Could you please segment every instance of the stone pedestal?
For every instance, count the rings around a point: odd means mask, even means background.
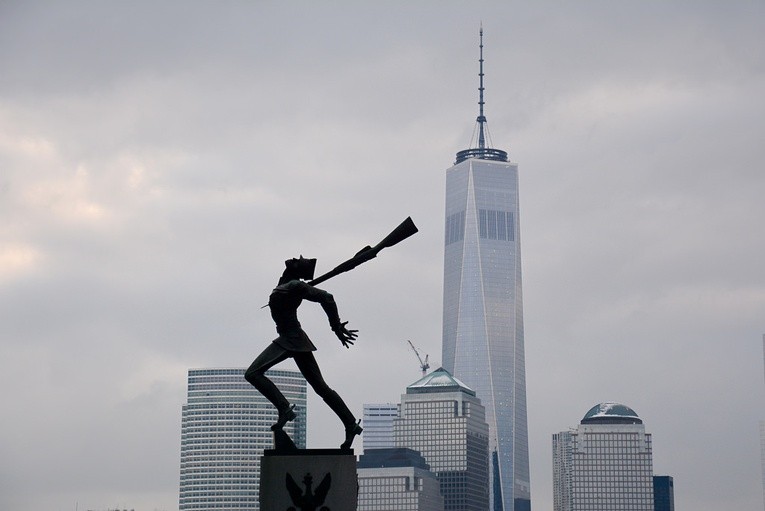
[[[356,471],[356,459],[352,450],[328,449],[307,449],[288,452],[267,449],[261,459],[259,501],[261,511],[287,511],[291,509],[295,511],[356,511],[358,487]]]

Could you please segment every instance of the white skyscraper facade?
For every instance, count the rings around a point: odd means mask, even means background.
[[[259,509],[258,496],[261,457],[264,450],[273,448],[273,434],[269,427],[278,419],[275,407],[244,379],[244,368],[189,369],[187,401],[182,410],[179,511],[250,511]],[[283,428],[299,448],[306,448],[306,381],[298,371],[270,370],[267,374],[296,408],[297,418]]]
[[[394,421],[398,416],[398,405],[393,403],[382,403],[378,404],[364,404],[362,424],[364,431],[362,438],[364,451],[372,449],[382,449],[395,447],[394,434]]]
[[[616,403],[602,403],[588,410],[577,429],[553,435],[554,511],[654,511],[654,490],[651,434],[646,432],[642,421],[630,407]]]
[[[527,422],[519,215],[518,166],[509,162],[505,151],[487,147],[486,119],[483,114],[483,59],[481,43],[478,133],[478,147],[460,151],[453,166],[446,171],[444,291],[443,304],[443,366],[475,391],[486,409],[491,457],[491,509],[495,511],[528,511],[530,507],[530,482]]]

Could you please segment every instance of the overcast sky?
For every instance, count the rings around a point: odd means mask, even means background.
[[[477,112],[478,28],[484,26],[487,117],[494,146],[506,150],[519,166],[532,499],[536,511],[552,511],[551,434],[576,426],[588,409],[600,401],[620,401],[636,410],[653,436],[655,473],[674,476],[677,509],[700,511],[763,509],[758,424],[765,416],[762,335],[765,331],[765,2],[716,2],[363,2],[46,2],[0,0],[0,457],[0,509],[11,511],[102,509],[119,506],[144,511],[177,509],[181,412],[189,367],[247,366],[275,334],[264,304],[289,256],[317,256],[320,274],[382,237],[408,215],[413,217],[421,232],[354,271],[327,282],[345,320],[361,331],[357,346],[346,351],[334,337],[320,308],[306,303],[300,313],[328,381],[360,416],[363,402],[393,402],[421,372],[406,339],[428,354],[435,369],[441,358],[444,180],[456,152],[469,146]],[[335,447],[342,439],[340,423],[313,394],[309,400],[309,447]]]

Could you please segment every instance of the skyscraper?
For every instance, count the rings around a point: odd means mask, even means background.
[[[451,511],[485,511],[489,509],[488,476],[488,427],[485,421],[485,410],[473,391],[441,367],[407,387],[406,392],[401,398],[400,413],[394,424],[396,447],[408,448],[419,452],[439,479],[441,493],[444,498],[444,509]]]
[[[651,435],[646,432],[642,421],[631,408],[617,403],[602,403],[590,409],[585,415],[577,429],[553,435],[554,511],[612,511],[620,509],[635,511],[654,511],[652,451]]]
[[[277,413],[274,407],[244,379],[244,368],[189,369],[187,402],[182,409],[179,511],[222,511],[257,510],[260,469],[260,459],[264,449],[273,447],[273,437],[269,426],[277,420]],[[297,418],[284,427],[299,448],[306,448],[306,381],[298,371],[270,370],[268,375],[291,402],[296,404]]]
[[[393,403],[387,403],[383,404],[363,404],[363,417],[362,424],[364,429],[364,433],[362,437],[363,443],[363,450],[392,448],[395,447],[394,434],[394,421],[398,416],[398,405]]]
[[[443,314],[443,366],[474,390],[486,409],[491,457],[491,498],[493,511],[530,511],[530,490],[521,273],[518,182],[518,165],[508,162],[507,152],[487,146],[488,133],[484,111],[483,34],[481,29],[480,58],[479,115],[477,119],[478,146],[458,152],[455,163],[446,173],[445,242]]]

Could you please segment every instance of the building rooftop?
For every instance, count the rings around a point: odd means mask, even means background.
[[[619,403],[611,402],[605,402],[594,406],[587,412],[581,421],[581,424],[642,424],[642,421],[634,410],[627,406]]]
[[[407,387],[407,394],[462,391],[472,396],[476,395],[475,391],[449,373],[448,371],[441,367],[425,376]]]
[[[360,468],[379,468],[402,467],[413,467],[429,471],[430,467],[419,452],[408,448],[383,448],[381,449],[365,449],[363,454],[359,458],[357,466]]]

